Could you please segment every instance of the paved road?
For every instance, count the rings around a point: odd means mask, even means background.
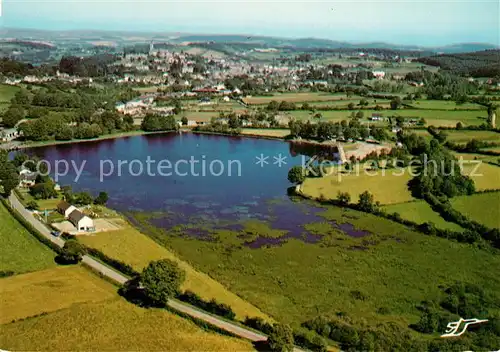
[[[253,341],[263,341],[267,339],[265,335],[260,334],[232,323],[219,319],[213,316],[200,311],[187,304],[175,300],[171,300],[167,303],[171,308],[197,318],[238,336]],[[44,224],[34,217],[32,213],[24,208],[13,192],[9,198],[11,205],[43,235],[61,248],[64,244],[64,240],[51,235],[50,231]],[[129,279],[119,272],[106,266],[92,258],[88,256],[84,256],[82,261],[95,270],[107,277],[121,284],[125,283]],[[301,350],[295,347],[295,351],[301,351]]]

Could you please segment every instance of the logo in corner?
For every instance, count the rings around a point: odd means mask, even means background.
[[[459,336],[466,332],[467,329],[469,325],[478,324],[483,323],[489,321],[487,320],[480,320],[475,318],[469,319],[464,319],[460,318],[459,321],[447,323],[447,332],[439,337],[454,337]]]

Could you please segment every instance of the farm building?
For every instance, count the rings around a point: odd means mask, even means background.
[[[24,167],[23,166],[19,173],[19,178],[20,184],[19,182],[19,187],[30,187],[36,184],[35,183],[38,173],[32,171]]]
[[[64,216],[66,218],[75,210],[77,210],[78,209],[74,206],[65,201],[61,201],[57,206],[57,208],[58,212]]]
[[[385,72],[383,71],[373,71],[372,73],[375,78],[379,79],[383,79],[385,76]]]
[[[383,115],[379,113],[372,113],[372,115],[369,119],[369,120],[374,121],[383,121],[384,119]]]
[[[78,231],[85,231],[89,232],[91,231],[95,231],[95,226],[93,220],[78,210],[74,210],[68,215],[68,220],[76,227]]]
[[[19,132],[16,128],[13,128],[9,129],[1,129],[0,132],[0,136],[1,140],[6,142],[11,141],[16,138],[19,137],[20,133]]]

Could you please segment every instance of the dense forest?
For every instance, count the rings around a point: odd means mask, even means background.
[[[485,50],[485,51],[457,54],[446,54],[427,57],[417,59],[416,61],[429,65],[440,67],[441,69],[455,73],[455,74],[466,75],[474,77],[491,77],[500,76],[500,50]]]

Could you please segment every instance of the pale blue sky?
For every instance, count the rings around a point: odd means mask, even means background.
[[[5,27],[52,29],[92,29],[173,32],[245,34],[293,37],[315,37],[358,42],[381,41],[399,44],[440,45],[462,42],[485,42],[500,45],[500,9],[498,0],[428,1],[395,0],[389,1],[372,0],[356,1],[276,1],[238,0],[213,1],[125,0],[84,1],[80,0],[36,0],[3,0],[2,22]]]

